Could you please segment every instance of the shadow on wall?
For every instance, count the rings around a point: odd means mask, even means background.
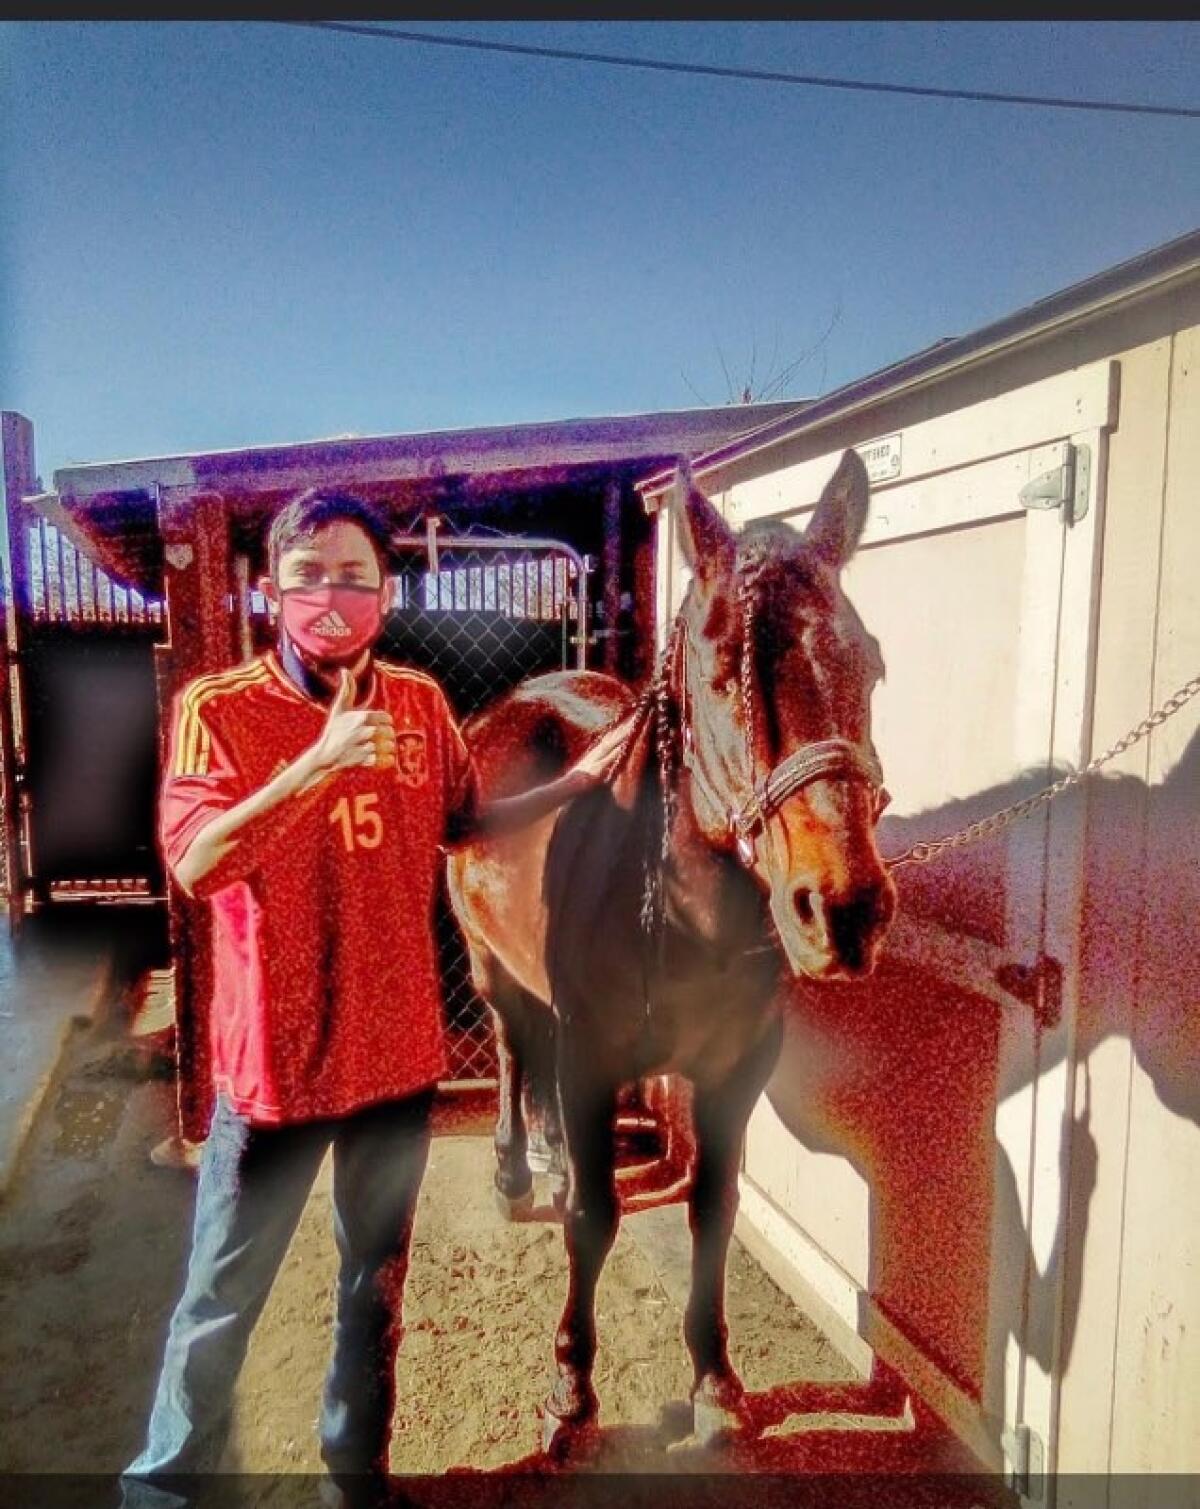
[[[1035,1308],[1038,1285],[1049,1295],[1064,1276],[1061,1367],[1065,1369],[1075,1339],[1089,1208],[1099,1169],[1090,1120],[1104,1109],[1091,1106],[1089,1062],[1104,1042],[1123,1038],[1168,1113],[1200,1125],[1200,987],[1195,921],[1200,914],[1200,732],[1196,733],[1164,783],[1151,787],[1134,777],[1096,776],[1058,799],[1062,804],[1087,802],[1087,853],[1082,912],[1082,964],[1076,1024],[1076,1072],[1084,1076],[1073,1135],[1064,1136],[1060,1167],[1071,1198],[1051,1241],[1030,1242],[1008,1156],[998,1156],[995,1127],[1001,1008],[951,983],[885,960],[871,982],[837,987],[789,986],[785,1047],[766,1096],[783,1123],[807,1150],[846,1158],[870,1189],[868,1289],[877,1308],[985,1408],[997,1436],[1005,1414],[1005,1351],[1015,1339],[1048,1370],[1052,1338],[1024,1334],[1026,1270]],[[1001,945],[1005,906],[1004,843],[986,840],[924,866],[900,870],[901,911]],[[881,824],[881,847],[886,854],[949,831],[1029,794],[1044,778],[1024,778],[941,808]],[[1043,1036],[1040,1074],[1065,1073],[1063,1035]],[[993,1267],[994,1250],[1016,1256]],[[801,1222],[807,1192],[796,1195]],[[1121,1170],[1110,1168],[1105,1180],[1120,1181]],[[1009,1083],[1006,1098],[1028,1087]]]

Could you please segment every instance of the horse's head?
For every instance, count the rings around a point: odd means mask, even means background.
[[[847,450],[803,535],[783,524],[752,525],[736,537],[682,467],[673,497],[679,541],[693,577],[681,610],[682,642],[678,647],[685,752],[696,819],[710,844],[731,849],[766,890],[776,929],[793,972],[823,979],[849,979],[869,972],[895,907],[895,888],[876,846],[875,826],[885,798],[870,735],[870,696],[884,669],[880,651],[842,590],[839,574],[858,546],[868,507],[868,480],[859,456]]]

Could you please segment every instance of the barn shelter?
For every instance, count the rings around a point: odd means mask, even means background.
[[[9,917],[15,926],[30,910],[103,902],[159,904],[169,896],[154,842],[154,799],[169,699],[185,681],[244,659],[272,637],[265,603],[253,586],[263,569],[265,523],[278,505],[311,485],[337,486],[382,504],[396,527],[397,602],[381,650],[438,676],[462,716],[530,673],[585,664],[640,681],[653,658],[653,571],[649,522],[635,485],[676,457],[717,446],[803,406],[790,402],[379,437],[356,437],[75,466],[57,471],[47,492],[36,476],[33,426],[19,414],[3,414],[7,673],[11,695],[0,700],[0,734]],[[170,889],[183,1127],[194,1138],[207,1128],[207,910]],[[471,990],[458,931],[445,913],[440,921],[455,1080],[479,1083],[495,1071],[488,1016]]]
[[[1105,1503],[1193,1502],[1200,1460],[1200,967],[1200,696],[1170,703],[1177,689],[1200,691],[1200,233],[1191,234],[818,400],[804,411],[694,459],[695,476],[734,526],[771,519],[802,527],[844,447],[857,447],[873,479],[870,517],[844,585],[887,662],[873,701],[873,733],[893,803],[880,825],[885,855],[952,835],[956,842],[896,869],[901,915],[870,984],[792,990],[783,1058],[748,1128],[738,1231],[767,1267],[866,1370],[880,1358],[901,1372],[989,1466],[1002,1466],[1033,1502],[1096,1500],[1076,1474],[1122,1474]],[[686,585],[662,473],[642,488],[656,520],[657,622],[663,638]],[[1085,780],[1009,823],[989,819],[1102,754],[1139,725],[1147,733]]]

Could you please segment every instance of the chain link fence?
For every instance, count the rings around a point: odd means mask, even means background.
[[[413,541],[397,575],[395,605],[377,650],[381,655],[435,675],[461,721],[531,675],[585,664],[588,609],[586,563],[568,546],[557,542],[481,537]],[[490,1013],[471,985],[466,947],[443,888],[437,903],[436,918],[453,1082],[477,1082],[495,1079],[497,1063]]]

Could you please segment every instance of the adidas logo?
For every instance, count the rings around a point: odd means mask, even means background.
[[[310,632],[323,637],[334,638],[343,638],[349,636],[352,632],[351,628],[335,610],[330,610],[310,626]]]

